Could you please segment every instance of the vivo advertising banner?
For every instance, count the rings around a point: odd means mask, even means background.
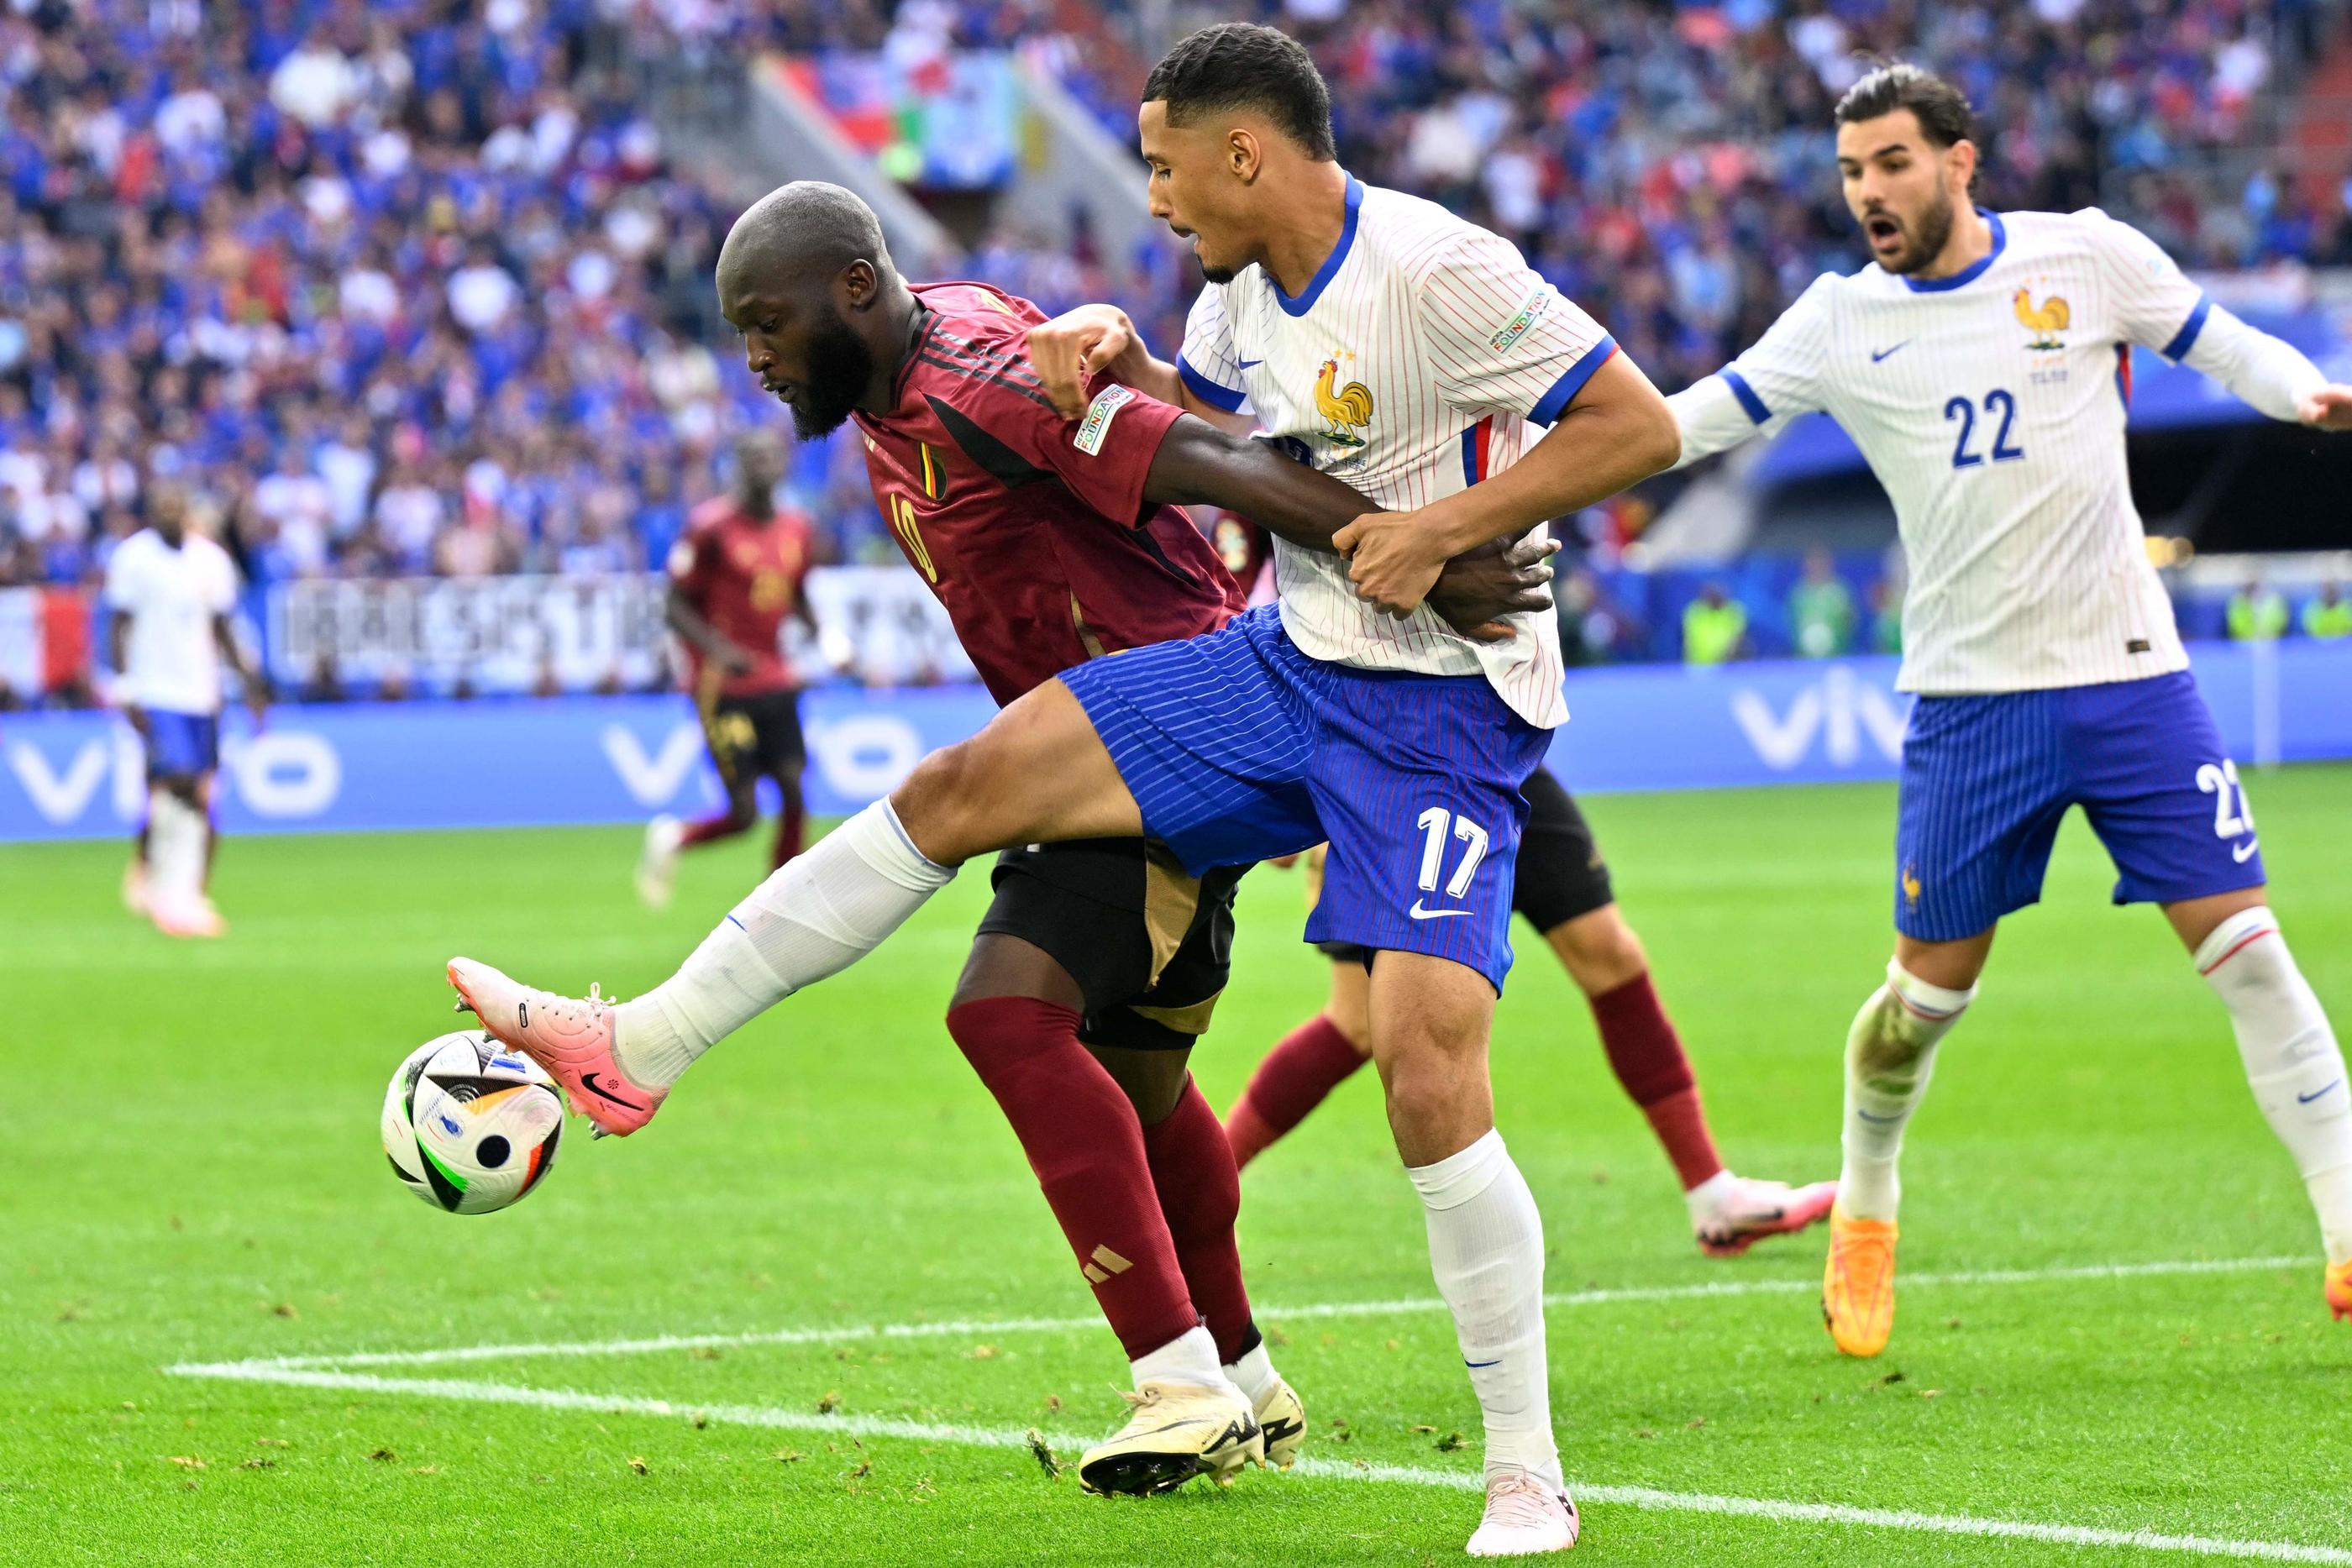
[[[226,717],[220,812],[229,832],[487,827],[640,821],[656,812],[701,813],[720,800],[691,707],[681,696],[370,704],[276,709],[258,729],[240,710]],[[1832,663],[1759,663],[1695,672],[1670,665],[1577,671],[1568,681],[1573,718],[1555,740],[1550,761],[1572,789],[1591,792],[1893,779],[1909,701],[1893,691],[1894,661],[1872,659]],[[110,714],[37,714],[0,717],[0,840],[110,836],[127,831],[144,811],[141,750],[127,727]],[[2253,650],[2210,646],[2197,653],[2200,683],[2236,757],[2246,763],[2352,757],[2352,649],[2293,644]],[[833,685],[805,695],[809,806],[819,813],[848,812],[888,791],[924,753],[977,730],[994,706],[972,686],[877,692]]]

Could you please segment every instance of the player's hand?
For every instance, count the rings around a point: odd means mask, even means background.
[[[855,670],[857,661],[857,651],[854,640],[836,626],[826,624],[820,627],[816,638],[821,655],[836,674],[848,674]]]
[[[1418,609],[1446,563],[1434,530],[1418,523],[1419,512],[1373,512],[1361,516],[1332,536],[1333,548],[1349,561],[1349,574],[1358,594],[1391,616],[1402,618]]]
[[[712,659],[724,674],[734,675],[749,674],[755,669],[758,662],[754,654],[741,646],[730,643],[721,643],[713,651]]]
[[[244,686],[244,701],[257,727],[262,721],[272,701],[272,693],[267,681],[259,678],[247,680]]]
[[[2298,412],[2303,423],[2322,429],[2339,432],[2352,432],[2352,385],[2331,384],[2301,400]]]
[[[1510,613],[1549,610],[1552,601],[1549,585],[1555,571],[1549,560],[1561,547],[1549,537],[1533,537],[1517,540],[1499,539],[1448,559],[1427,597],[1428,605],[1461,634],[1476,642],[1502,642],[1512,636],[1512,628],[1500,618]]]
[[[1029,329],[1025,340],[1031,364],[1056,411],[1066,420],[1083,416],[1088,402],[1087,387],[1094,376],[1111,367],[1138,342],[1131,320],[1122,309],[1111,305],[1085,304]]]
[[[121,709],[122,715],[137,735],[144,741],[150,737],[151,730],[148,717],[142,707],[134,703],[125,703]]]

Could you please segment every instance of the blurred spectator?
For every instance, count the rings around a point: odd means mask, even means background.
[[[2322,584],[2316,596],[2304,606],[2301,616],[2302,630],[2306,636],[2317,641],[2338,642],[2352,639],[2352,602],[2345,601],[2340,583],[2331,580]]]
[[[1855,624],[1855,604],[1851,591],[1838,574],[1830,551],[1817,547],[1806,554],[1803,577],[1790,593],[1789,610],[1793,644],[1798,654],[1811,659],[1840,656],[1850,650]]]
[[[2289,608],[2284,596],[2267,586],[2257,573],[2249,575],[2241,590],[2231,597],[2226,607],[2226,624],[2230,640],[2240,642],[2273,642],[2280,638],[2289,626]]]
[[[1686,664],[1696,667],[1717,665],[1745,656],[1748,616],[1742,603],[1729,596],[1722,584],[1710,581],[1683,612],[1684,658]]]
[[[1870,633],[1872,651],[1884,654],[1900,654],[1903,649],[1902,632],[1903,586],[1894,579],[1882,577],[1872,584],[1868,591],[1871,618]]]

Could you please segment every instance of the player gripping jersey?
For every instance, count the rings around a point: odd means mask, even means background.
[[[1188,417],[1168,423],[1140,499],[1234,506],[1293,545],[1348,556],[1352,609],[1328,596],[1305,635],[1360,663],[1313,656],[1286,630],[1291,612],[1250,612],[1216,632],[1081,664],[1023,695],[975,737],[926,758],[899,788],[756,890],[662,988],[619,1009],[533,992],[465,959],[450,974],[494,1032],[534,1056],[616,1130],[643,1124],[661,1092],[627,1067],[637,1055],[686,1061],[761,1009],[868,952],[974,854],[1025,843],[1142,834],[1168,844],[1192,875],[1331,841],[1332,890],[1316,918],[1323,935],[1377,947],[1370,1009],[1394,1133],[1423,1207],[1433,1260],[1485,1417],[1488,1474],[1475,1554],[1565,1550],[1578,1531],[1551,1433],[1541,1304],[1542,1235],[1532,1197],[1495,1130],[1484,1059],[1510,904],[1510,860],[1526,806],[1517,788],[1539,759],[1558,700],[1540,690],[1542,632],[1506,618],[1478,651],[1419,611],[1455,556],[1514,538],[1665,466],[1676,449],[1672,415],[1647,380],[1499,241],[1429,206],[1373,203],[1333,160],[1327,91],[1302,47],[1272,29],[1228,24],[1181,42],[1149,78],[1139,120],[1155,210],[1197,239],[1203,267],[1280,294],[1335,361],[1352,351],[1402,408],[1436,408],[1393,383],[1425,377],[1419,351],[1448,340],[1398,296],[1494,303],[1483,327],[1465,317],[1449,329],[1515,367],[1509,376],[1461,369],[1444,414],[1382,430],[1375,392],[1333,382],[1329,423],[1290,445],[1416,509],[1381,513],[1328,474]],[[807,420],[848,409],[882,414],[898,397],[872,345],[913,330],[917,302],[892,271],[869,213],[835,224],[836,200],[788,185],[740,219],[719,257],[722,309],[745,332],[747,365]],[[1050,452],[1008,444],[1007,471],[1081,471],[1155,395],[1125,382],[1095,385]],[[1199,1410],[1233,1410],[1213,1358],[1186,1349],[1187,1335],[1137,1365],[1197,1378]],[[1478,470],[1480,445],[1538,413],[1559,423],[1507,468]],[[1375,341],[1349,302],[1372,298],[1405,338]],[[1147,1411],[1110,1448],[1156,1440],[1172,1424]]]
[[[1851,434],[1894,501],[1910,571],[1900,685],[1919,695],[1905,739],[1895,872],[1895,956],[1849,1034],[1843,1167],[1823,1295],[1830,1330],[1842,1351],[1874,1355],[1891,1332],[1898,1156],[1904,1125],[1925,1090],[1936,1044],[1970,1003],[1999,919],[2036,900],[2060,818],[2079,803],[2119,869],[2115,902],[2158,902],[2230,1012],[2256,1098],[2304,1176],[2321,1219],[2328,1260],[2324,1292],[2338,1316],[2352,1314],[2352,1107],[2333,1032],[2265,907],[2260,845],[2235,768],[2197,690],[2131,499],[2124,440],[2134,344],[2199,368],[2272,418],[2352,429],[2352,388],[2332,387],[2304,355],[2216,306],[2146,236],[2093,209],[2070,214],[1980,212],[1966,202],[1976,162],[1968,105],[1955,89],[1916,68],[1895,65],[1865,76],[1837,107],[1838,152],[1847,201],[1868,237],[1875,264],[1846,277],[1825,276],[1732,365],[1673,399],[1686,461],[1732,445],[1802,411],[1826,410]]]

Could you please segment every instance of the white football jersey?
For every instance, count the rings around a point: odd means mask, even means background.
[[[1266,436],[1389,509],[1419,509],[1508,466],[1538,439],[1616,348],[1604,330],[1528,267],[1512,244],[1423,199],[1362,183],[1348,179],[1346,226],[1338,246],[1298,298],[1290,297],[1257,265],[1203,290],[1192,310],[1177,369],[1196,397],[1228,412],[1250,407]],[[1276,540],[1276,583],[1285,632],[1310,657],[1355,666],[1449,675],[1483,674],[1514,711],[1540,727],[1566,720],[1557,625],[1549,610],[1513,615],[1509,640],[1485,645],[1462,637],[1425,605],[1405,619],[1391,618],[1353,592],[1343,559]]]
[[[1909,566],[1900,687],[1927,694],[1989,693],[2128,681],[2187,667],[2168,599],[2148,559],[2125,462],[2130,344],[2144,344],[2176,361],[2190,358],[2215,308],[2152,240],[2096,210],[1991,214],[1991,253],[1955,277],[1921,282],[1871,266],[1851,276],[1823,275],[1731,366],[1673,398],[1688,463],[1808,410],[1828,412],[1855,442],[1894,503]]]
[[[239,577],[231,558],[218,543],[190,530],[179,549],[172,549],[153,529],[142,529],[123,541],[109,559],[103,596],[110,609],[131,618],[119,687],[121,701],[152,709],[200,716],[215,714],[221,706],[223,685],[220,655],[214,631],[214,619],[234,610]]]

